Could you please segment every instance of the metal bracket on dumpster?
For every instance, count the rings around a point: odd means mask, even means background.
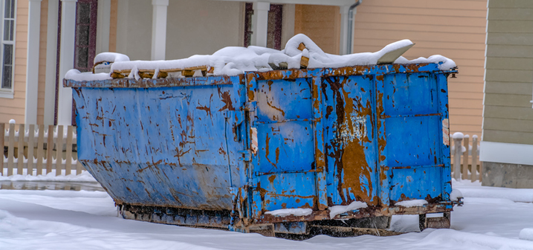
[[[243,156],[238,159],[241,161],[251,161],[251,154],[250,150],[241,150],[243,151],[238,151],[239,154],[240,152]]]

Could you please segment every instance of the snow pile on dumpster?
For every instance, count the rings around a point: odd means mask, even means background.
[[[379,51],[344,55],[335,55],[326,53],[308,37],[302,33],[291,38],[287,43],[283,51],[257,46],[241,47],[231,46],[223,48],[210,55],[194,55],[188,58],[175,60],[147,61],[138,60],[130,61],[128,56],[117,53],[106,52],[95,56],[93,73],[81,73],[77,70],[71,69],[64,78],[78,81],[87,80],[103,80],[117,78],[152,78],[181,77],[199,75],[198,70],[203,75],[222,75],[233,76],[242,74],[246,71],[267,71],[279,69],[320,68],[328,67],[333,68],[362,65],[391,64],[389,63],[403,64],[438,63],[440,70],[448,70],[456,67],[455,61],[440,55],[434,55],[427,58],[421,57],[412,61],[400,56],[415,44],[411,40],[405,39],[387,45]],[[106,70],[110,73],[98,73]]]

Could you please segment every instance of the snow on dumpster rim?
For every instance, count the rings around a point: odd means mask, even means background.
[[[309,208],[296,208],[294,209],[280,209],[266,212],[265,214],[282,217],[289,216],[306,216],[312,214],[312,212],[313,210]]]
[[[358,201],[354,201],[348,205],[341,205],[329,207],[328,210],[330,210],[330,218],[333,219],[336,215],[351,211],[360,209],[361,208],[365,208],[369,206],[364,202]]]
[[[257,46],[241,47],[232,46],[223,48],[210,55],[194,55],[188,58],[173,60],[147,61],[129,61],[128,56],[117,53],[106,52],[102,55],[98,54],[97,58],[113,59],[114,63],[111,64],[111,72],[129,71],[134,73],[127,78],[136,78],[137,70],[148,70],[157,72],[161,70],[181,69],[199,67],[208,67],[213,68],[213,75],[223,75],[232,76],[242,74],[246,71],[266,71],[273,70],[272,66],[279,67],[282,62],[289,69],[299,69],[302,57],[309,58],[308,68],[333,68],[368,65],[376,65],[381,57],[396,50],[414,45],[414,43],[408,39],[401,40],[387,45],[379,51],[341,55],[335,55],[326,53],[308,37],[303,34],[298,34],[287,41],[284,51]],[[449,70],[456,67],[455,61],[440,55],[434,55],[427,58],[421,57],[413,60],[409,60],[401,56],[394,61],[395,64],[408,64],[437,63],[440,70]],[[77,72],[70,70],[64,78],[79,81],[84,81],[113,79],[109,76],[90,76],[95,74]],[[299,46],[304,43],[305,49]]]

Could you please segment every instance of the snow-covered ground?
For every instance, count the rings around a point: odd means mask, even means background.
[[[518,238],[523,228],[533,228],[533,189],[513,189],[482,187],[477,183],[454,182],[454,187],[459,189],[465,197],[463,207],[456,207],[452,215],[452,229],[428,229],[418,233],[418,216],[394,216],[391,229],[410,233],[387,237],[365,236],[345,238],[335,238],[327,236],[318,236],[305,241],[293,241],[266,237],[256,234],[245,234],[211,229],[202,229],[165,225],[121,219],[117,217],[113,201],[105,192],[93,191],[25,190],[0,190],[0,249],[252,249],[256,250],[265,249],[405,249],[413,250],[418,249],[506,249],[533,249],[533,241]],[[526,230],[521,234],[526,236],[530,233]]]

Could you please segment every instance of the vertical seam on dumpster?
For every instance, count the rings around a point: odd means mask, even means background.
[[[230,187],[233,187],[232,178],[231,164],[230,157],[230,153],[228,143],[228,139],[227,135],[228,129],[228,119],[226,115],[225,119],[225,123],[224,135],[226,147],[228,167],[229,178],[230,182]],[[229,109],[228,111],[225,112],[229,112]]]

